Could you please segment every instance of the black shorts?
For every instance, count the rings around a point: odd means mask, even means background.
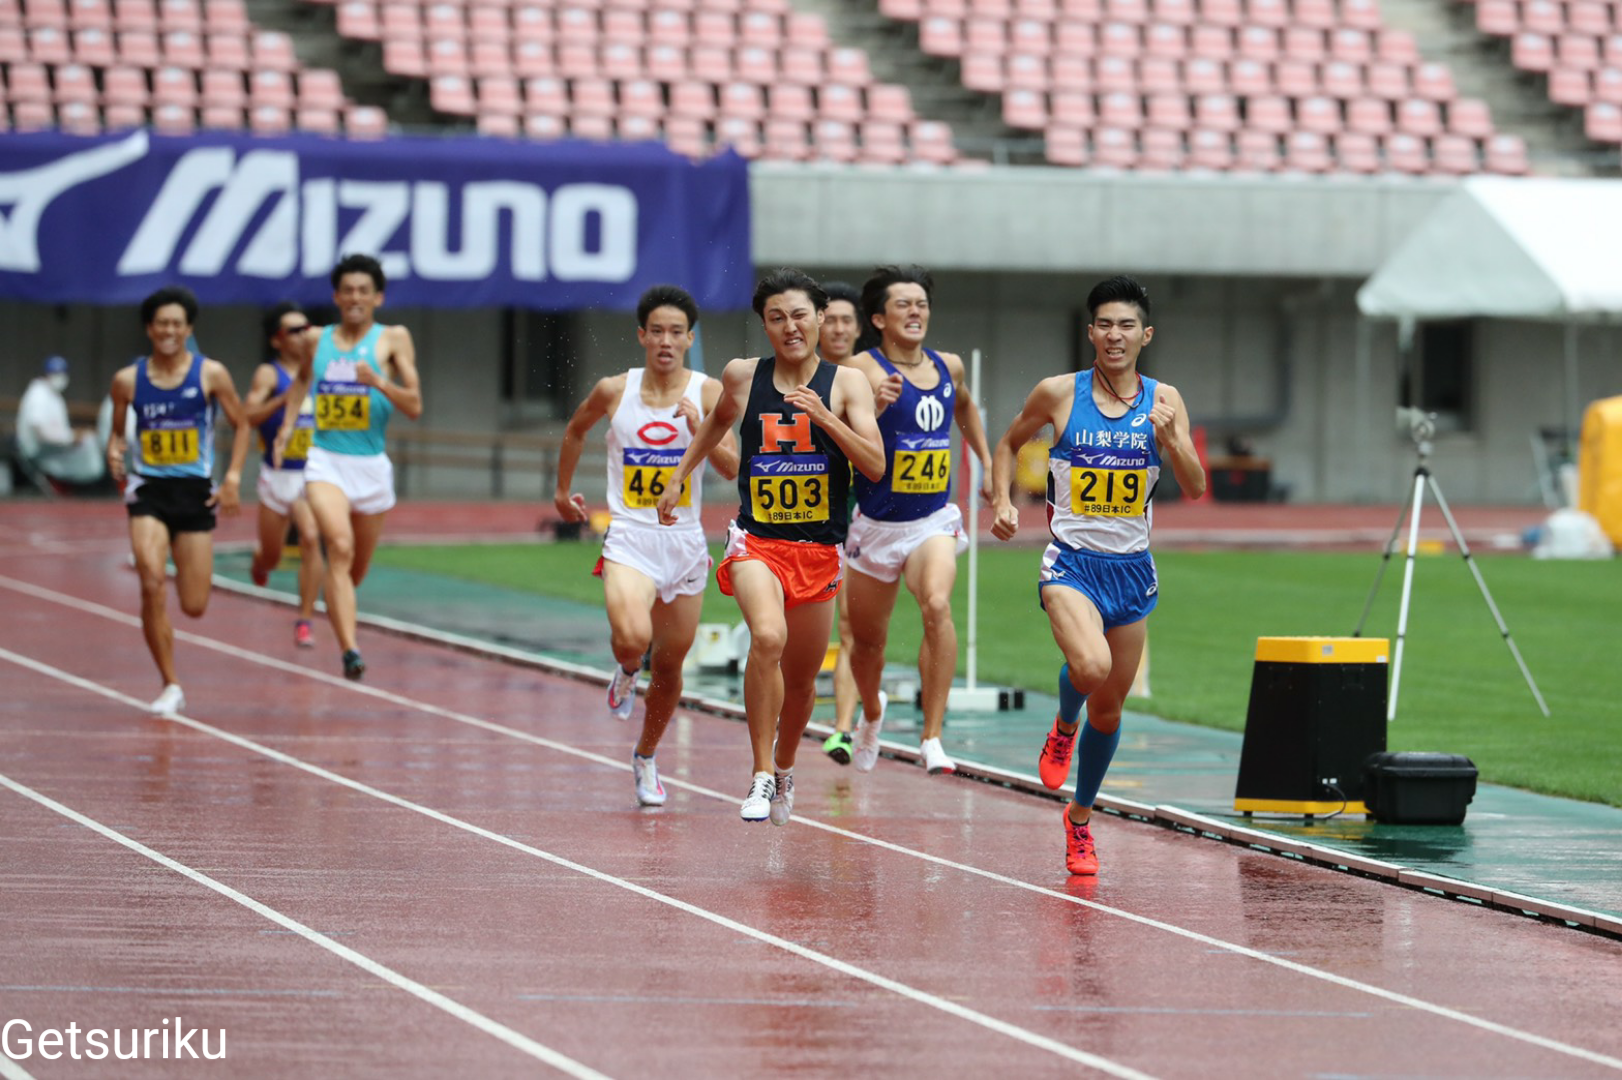
[[[126,505],[130,518],[146,516],[155,517],[165,525],[171,535],[184,532],[212,532],[216,525],[216,516],[213,508],[206,504],[214,492],[210,479],[195,477],[143,478]]]

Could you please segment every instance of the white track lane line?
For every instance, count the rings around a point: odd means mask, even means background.
[[[34,1077],[21,1066],[3,1053],[0,1053],[0,1078],[7,1080],[34,1080]]]
[[[83,814],[1,773],[1,786],[231,900],[346,961],[557,1070],[582,1080],[608,1080],[607,1076],[457,1002],[336,941],[282,913]],[[0,1063],[8,1060],[0,1054]]]
[[[179,713],[166,719],[368,796],[532,856],[565,869],[690,914],[900,996],[1106,1074],[1128,1080],[1154,1080],[1147,1074],[964,1006],[638,884],[523,843],[423,805],[363,783]],[[324,944],[330,941],[238,893],[78,815],[0,775],[0,785],[8,786],[169,866]],[[144,711],[150,704],[0,646],[0,659]],[[331,942],[334,951],[345,948]]]
[[[1148,917],[838,827],[797,814],[790,821],[1043,896],[1084,907],[1297,973],[1512,1039],[1622,1071],[1621,1059],[1503,1025],[1440,1005],[1283,958]],[[177,637],[206,648],[278,670],[289,672],[433,715],[625,771],[629,764],[523,731],[385,691],[183,631],[176,631]],[[139,618],[102,605],[0,575],[0,586],[139,628]],[[662,782],[732,804],[736,797],[661,773]]]

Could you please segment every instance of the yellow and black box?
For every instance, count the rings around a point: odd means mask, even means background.
[[[1268,637],[1258,641],[1235,799],[1236,811],[1308,815],[1368,812],[1363,800],[1364,764],[1371,754],[1385,751],[1389,642],[1380,638]]]

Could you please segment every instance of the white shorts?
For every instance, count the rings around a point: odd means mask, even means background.
[[[605,535],[601,557],[595,572],[600,577],[603,562],[611,562],[637,570],[653,581],[660,601],[667,604],[679,597],[703,593],[707,586],[709,573],[713,564],[703,532],[698,529],[677,529],[660,526],[647,527],[623,522],[613,522]]]
[[[317,482],[333,484],[343,491],[349,501],[352,512],[369,515],[385,513],[395,505],[392,464],[386,454],[356,455],[336,453],[312,445],[304,472],[306,485]]]
[[[305,469],[277,469],[267,466],[260,466],[256,487],[259,503],[279,516],[286,517],[291,513],[292,504],[303,496],[305,481]]]
[[[927,517],[910,521],[888,522],[865,517],[858,513],[850,524],[845,545],[845,556],[851,569],[883,582],[895,582],[900,578],[905,562],[925,541],[938,536],[954,537],[957,542],[956,553],[961,554],[967,549],[968,541],[959,507],[949,504]]]

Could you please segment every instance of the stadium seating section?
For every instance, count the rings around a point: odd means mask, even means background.
[[[1411,35],[1384,25],[1377,0],[877,0],[882,15],[915,26],[921,52],[958,64],[963,86],[999,104],[1004,125],[1027,135],[1053,165],[1122,169],[1444,174],[1528,171],[1522,140],[1496,132],[1486,104],[1458,95],[1448,67],[1421,58]],[[964,164],[948,124],[916,116],[908,88],[874,80],[866,51],[833,43],[822,15],[794,10],[788,0],[307,0],[331,5],[340,37],[376,44],[388,75],[425,82],[435,112],[495,137],[658,139],[695,158],[729,145],[746,157],[793,161]],[[334,71],[301,68],[288,34],[254,28],[242,0],[0,0],[0,59],[9,129],[95,133],[147,125],[164,134],[205,129],[381,135],[389,126],[382,111],[349,102]],[[1515,67],[1545,76],[1552,101],[1582,111],[1587,137],[1600,144],[1622,144],[1622,37],[1616,4],[1596,0],[1474,0],[1476,26],[1508,41]]]

